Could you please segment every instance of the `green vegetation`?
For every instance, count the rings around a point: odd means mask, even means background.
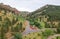
[[[36,11],[32,12],[29,15],[27,15],[27,19],[31,22],[32,25],[37,25],[38,28],[40,28],[41,27],[41,25],[47,28],[57,28],[58,25],[54,25],[57,23],[54,24],[53,22],[59,22],[60,21],[60,6],[55,6],[55,5],[47,5],[42,7],[42,8],[36,10]],[[43,23],[41,23],[41,20]],[[48,23],[49,22],[49,23]],[[40,23],[41,23],[41,24]],[[40,26],[40,27],[39,26]]]
[[[48,36],[56,34],[60,34],[60,6],[51,5],[47,5],[33,12],[30,12],[32,13],[22,11],[18,13],[15,13],[17,12],[13,10],[15,9],[10,8],[12,9],[11,11],[9,7],[9,9],[7,8],[2,8],[4,7],[1,8],[0,6],[0,39],[7,39],[13,36],[15,36],[12,38],[19,39],[47,39]],[[41,29],[39,30],[41,31],[37,32],[30,33],[25,36],[23,35],[22,37],[22,34],[28,24],[29,23],[24,21],[28,20],[30,23],[30,27],[32,25],[33,26],[34,24],[36,30],[37,30]],[[56,37],[59,39],[60,39],[60,37]],[[11,35],[10,36],[10,37],[7,36]],[[27,33],[27,32],[26,31],[26,33]],[[7,34],[9,35],[6,35]],[[34,37],[34,35],[35,35],[35,36]],[[34,28],[34,27],[33,27],[33,28]]]
[[[30,33],[22,37],[24,39],[42,39],[41,34],[40,32],[33,32],[31,33]]]
[[[60,15],[59,15],[60,14],[60,6],[54,6],[54,5],[47,5],[41,8],[36,10],[36,11],[32,12],[32,14],[30,14],[30,17],[34,16],[33,17],[36,17],[36,18],[42,15],[46,15],[49,16],[51,20],[53,18],[53,21],[55,19],[57,20],[60,19]],[[53,18],[54,17],[54,18]]]
[[[20,33],[14,33],[14,38],[17,39],[22,39],[22,34]]]
[[[32,12],[28,15],[27,16],[28,21],[29,20],[31,25],[34,25],[40,29],[46,29],[48,30],[45,30],[43,33],[42,31],[43,37],[42,35],[43,39],[47,39],[47,37],[54,34],[55,32],[55,34],[58,33],[56,34],[60,33],[60,6],[50,5],[45,5],[47,6],[43,6],[43,7],[36,10],[37,11]],[[51,30],[47,29],[48,28],[51,28]],[[57,30],[55,31],[53,31],[53,30],[54,27],[54,30]]]
[[[15,32],[21,32],[22,30],[22,25],[25,19],[22,17],[11,12],[10,13],[8,9],[8,13],[6,12],[4,12],[6,11],[1,9],[0,12],[0,31],[1,35],[0,38],[2,39],[6,39],[5,36],[5,34],[8,32],[12,32],[10,33]],[[3,11],[3,12],[2,13],[2,11]],[[6,13],[6,14],[5,15],[5,13]]]
[[[56,39],[60,39],[60,36],[59,36],[57,37],[56,38]]]
[[[47,37],[54,34],[54,31],[50,29],[48,29],[42,32],[43,36],[47,36]]]

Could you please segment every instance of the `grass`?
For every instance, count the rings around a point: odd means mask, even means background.
[[[32,32],[34,33],[30,33],[25,36],[23,36],[23,39],[41,39],[41,34],[38,32]]]

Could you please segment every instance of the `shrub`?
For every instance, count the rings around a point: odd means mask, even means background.
[[[42,32],[43,36],[47,36],[47,37],[54,34],[54,31],[49,29],[46,30]]]

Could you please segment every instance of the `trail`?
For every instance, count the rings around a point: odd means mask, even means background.
[[[60,34],[57,34],[50,36],[46,39],[51,39],[56,37],[59,36],[60,36]]]

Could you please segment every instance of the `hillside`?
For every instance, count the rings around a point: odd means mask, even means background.
[[[19,38],[23,38],[20,36],[23,30],[22,26],[23,27],[23,23],[24,23],[25,19],[21,16],[17,14],[20,14],[20,12],[17,9],[15,9],[7,5],[4,5],[4,4],[0,4],[0,39],[10,39],[12,37],[12,34],[14,34],[14,37],[16,34],[19,34]],[[17,12],[18,11],[18,12]],[[16,32],[17,32],[17,33]],[[16,34],[15,33],[16,33]]]
[[[46,5],[40,8],[28,15],[28,17],[35,17],[35,18],[40,16],[41,15],[45,15],[55,19],[60,20],[60,6],[50,5]]]
[[[27,16],[27,20],[29,20],[31,25],[34,25],[38,27],[38,28],[42,28],[46,27],[51,28],[57,28],[59,26],[60,22],[60,6],[54,5],[46,5],[32,12],[28,15]],[[42,26],[44,27],[41,27]]]
[[[25,17],[31,12],[25,11],[20,11],[20,16]]]
[[[6,11],[8,10],[16,14],[20,12],[20,10],[19,12],[16,8],[12,8],[11,6],[3,4],[4,3],[0,3],[0,10],[3,9]]]
[[[58,34],[57,35],[60,33],[60,15],[59,17],[60,13],[60,6],[50,5],[46,5],[40,8],[35,11],[31,12],[25,11],[19,11],[15,8],[12,8],[12,7],[8,5],[4,5],[2,2],[0,5],[0,39],[46,39],[50,37],[52,35]],[[59,36],[60,36],[60,35],[59,34]],[[56,36],[56,38],[57,38],[57,37]]]

